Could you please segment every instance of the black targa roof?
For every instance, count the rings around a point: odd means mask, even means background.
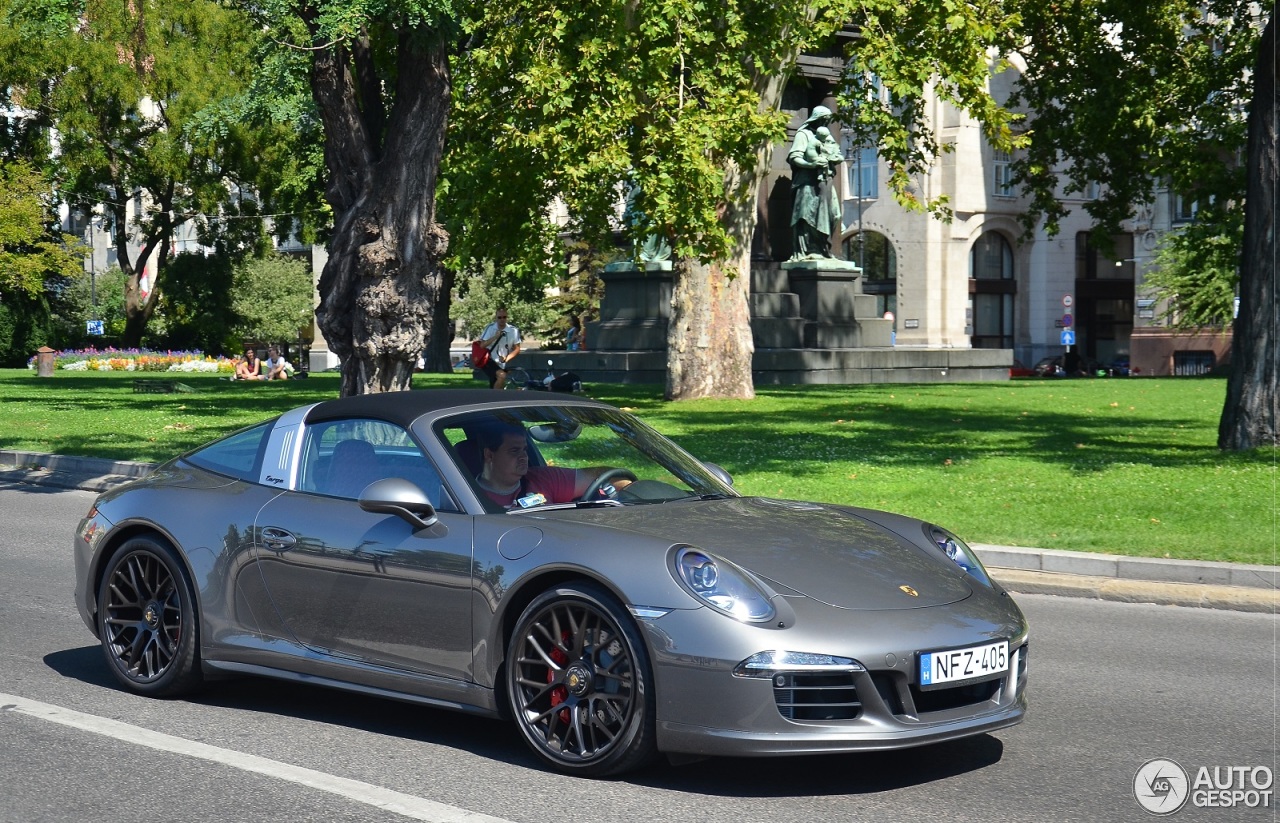
[[[532,391],[505,391],[486,389],[429,389],[367,394],[321,402],[309,412],[306,419],[308,423],[355,417],[364,417],[384,420],[408,429],[413,421],[424,415],[448,409],[480,405],[503,407],[542,405],[550,406],[570,404],[604,406],[608,405],[586,399],[556,393]]]

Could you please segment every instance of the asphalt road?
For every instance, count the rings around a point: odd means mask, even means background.
[[[1149,759],[1171,758],[1195,776],[1200,768],[1276,767],[1277,618],[1273,615],[1025,595],[1018,597],[1031,622],[1031,716],[1024,725],[992,735],[900,753],[764,760],[712,760],[674,767],[664,763],[620,781],[561,778],[540,769],[511,728],[504,723],[289,684],[249,679],[216,684],[195,700],[159,701],[133,697],[115,688],[72,602],[71,530],[92,501],[91,493],[30,486],[0,487],[0,753],[0,821],[158,820],[209,821],[498,821],[732,823],[743,821],[1130,821],[1150,819],[1133,796],[1134,775]],[[1270,808],[1198,808],[1189,803],[1171,820],[1277,820],[1273,795]]]

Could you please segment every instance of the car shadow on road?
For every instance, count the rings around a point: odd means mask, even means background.
[[[873,794],[940,781],[985,768],[999,762],[1003,755],[1004,743],[992,735],[984,734],[966,739],[895,751],[789,757],[745,758],[712,758],[698,762],[693,769],[669,766],[664,760],[634,777],[632,782],[654,788],[693,794],[738,797],[773,798]]]
[[[303,684],[259,678],[246,678],[211,682],[200,692],[188,698],[189,702],[243,711],[285,716],[445,747],[499,762],[537,769],[537,761],[525,747],[514,725],[500,720],[460,712]]]
[[[90,685],[114,689],[117,685],[106,665],[101,647],[97,645],[83,647],[58,651],[45,655],[43,662],[51,669],[63,677],[77,680]]]

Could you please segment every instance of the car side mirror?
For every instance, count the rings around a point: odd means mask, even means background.
[[[718,479],[727,485],[733,487],[733,480],[730,474],[724,469],[715,463],[703,462],[703,466]]]
[[[387,478],[370,483],[359,493],[358,504],[362,510],[373,513],[393,514],[408,522],[417,529],[428,529],[438,523],[437,513],[424,492],[415,484],[402,478]]]

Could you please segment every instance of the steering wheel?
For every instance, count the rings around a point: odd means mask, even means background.
[[[586,502],[600,499],[602,497],[609,499],[616,499],[616,491],[608,492],[603,491],[612,479],[621,478],[634,482],[638,479],[636,475],[626,468],[612,468],[604,471],[596,478],[579,500]]]

